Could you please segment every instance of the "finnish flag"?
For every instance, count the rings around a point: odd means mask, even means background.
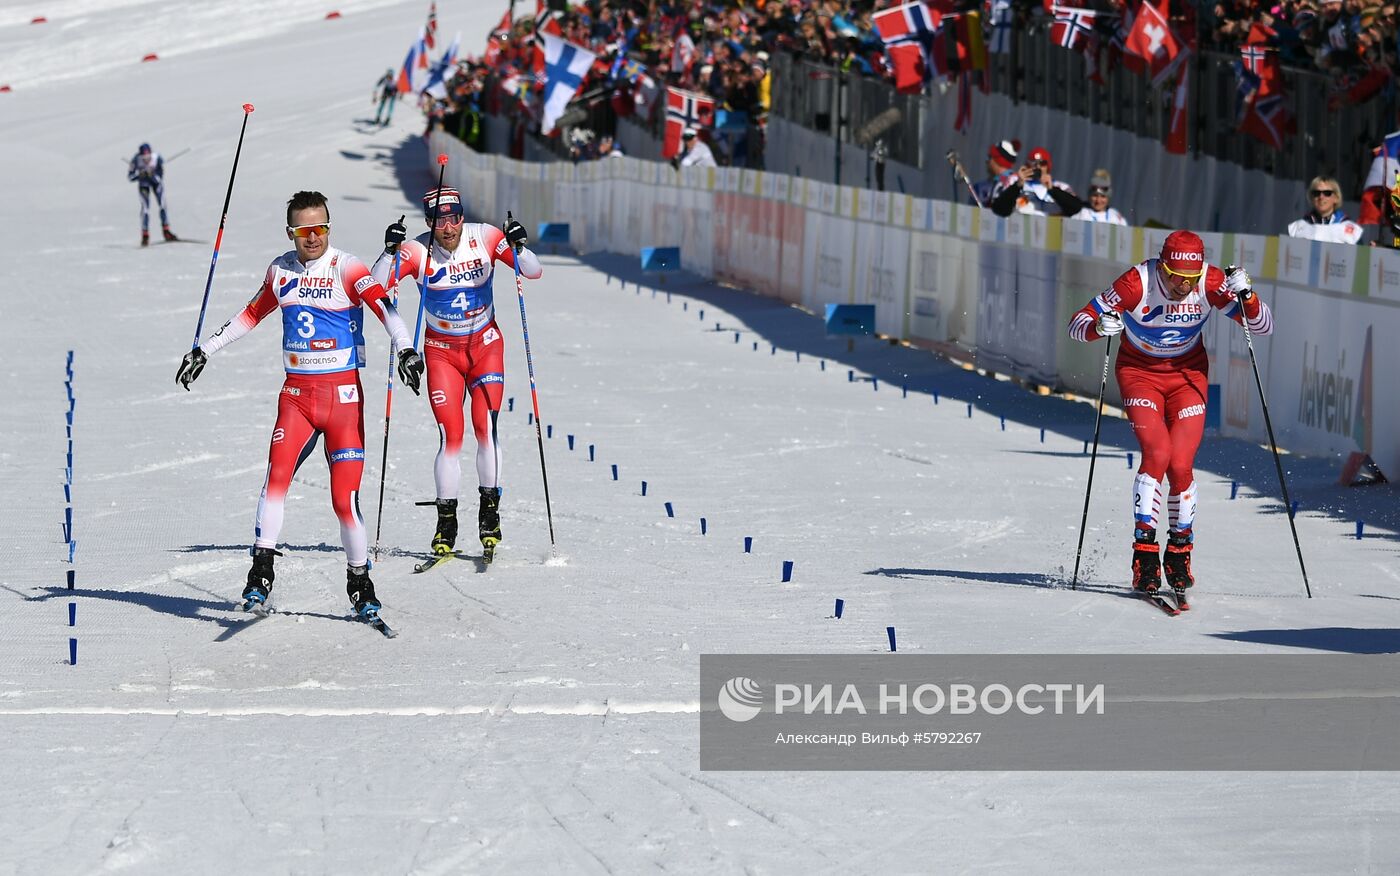
[[[555,123],[580,88],[584,78],[597,57],[586,49],[544,32],[545,77],[546,81],[542,122],[542,132],[547,134],[553,131]]]

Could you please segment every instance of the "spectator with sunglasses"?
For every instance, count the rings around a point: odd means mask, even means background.
[[[542,267],[536,255],[526,248],[527,230],[517,221],[509,220],[502,229],[485,223],[466,223],[459,191],[446,187],[429,191],[422,197],[428,231],[406,242],[406,227],[399,221],[385,231],[385,250],[372,268],[375,279],[393,288],[403,279],[428,277],[422,305],[428,321],[424,343],[431,410],[439,425],[440,445],[434,465],[438,522],[431,544],[434,555],[451,555],[455,549],[461,468],[459,458],[465,433],[464,406],[469,402],[471,422],[477,445],[475,460],[479,485],[479,535],[488,563],[501,537],[499,514],[501,454],[496,429],[504,385],[504,341],[495,319],[493,295],[494,265],[498,261],[531,280],[542,277]]]
[[[1312,209],[1300,219],[1289,224],[1288,233],[1291,237],[1354,245],[1360,242],[1363,232],[1362,226],[1347,219],[1341,209],[1342,198],[1339,183],[1330,177],[1317,176],[1308,185],[1308,196]]]
[[[288,200],[286,234],[295,247],[270,263],[259,291],[243,310],[183,357],[176,381],[188,390],[210,356],[240,338],[274,312],[281,311],[286,379],[279,396],[277,417],[270,444],[268,469],[257,511],[252,564],[242,596],[245,610],[264,610],[274,581],[273,561],[283,520],[285,495],[294,474],[324,434],[332,504],[339,522],[347,564],[347,592],[357,617],[372,621],[381,608],[368,573],[367,534],[357,505],[365,454],[363,400],[358,371],[365,363],[363,328],[366,307],[383,323],[399,353],[400,375],[416,393],[424,366],[387,292],[357,257],[329,245],[330,221],[326,197],[318,192],[301,191]]]
[[[1166,237],[1159,255],[1128,269],[1106,289],[1073,315],[1068,332],[1075,341],[1090,342],[1122,333],[1124,340],[1118,351],[1115,370],[1125,411],[1142,452],[1134,484],[1134,527],[1132,587],[1141,594],[1154,594],[1160,587],[1164,563],[1167,581],[1182,603],[1185,589],[1195,584],[1190,565],[1197,500],[1193,463],[1204,431],[1209,359],[1200,335],[1206,320],[1217,309],[1258,336],[1272,333],[1271,310],[1253,293],[1251,277],[1242,269],[1215,267],[1206,262],[1203,240],[1192,231],[1178,230]],[[1167,498],[1168,539],[1164,559],[1157,542],[1161,503],[1159,492],[1164,478],[1171,483]]]

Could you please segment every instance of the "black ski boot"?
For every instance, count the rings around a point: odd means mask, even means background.
[[[483,548],[485,562],[490,563],[494,557],[494,550],[502,538],[498,511],[501,492],[499,487],[493,488],[479,487],[480,500],[479,519],[479,535]]]
[[[1186,590],[1194,585],[1194,578],[1191,571],[1191,554],[1193,546],[1193,535],[1189,529],[1181,532],[1170,531],[1163,562],[1166,578],[1181,609],[1185,611],[1188,607]]]
[[[457,511],[458,499],[437,499],[436,504],[438,515],[437,529],[431,543],[432,552],[436,555],[447,555],[453,553],[458,530]]]
[[[373,583],[368,574],[368,565],[347,567],[347,594],[351,602],[355,616],[361,619],[370,620],[375,618],[382,607],[376,596]]]
[[[266,606],[275,577],[273,566],[274,557],[282,555],[274,549],[254,547],[252,565],[248,573],[246,586],[242,594],[243,603],[242,610],[247,611],[259,610]]]
[[[143,247],[149,246],[150,239],[149,232],[144,229],[141,234],[141,241],[140,245]]]
[[[163,237],[164,241],[169,242],[179,241],[179,239],[170,229],[169,225],[164,225],[162,229]]]
[[[1161,561],[1155,528],[1137,528],[1135,532],[1135,539],[1132,566],[1134,592],[1153,594],[1161,587]]]

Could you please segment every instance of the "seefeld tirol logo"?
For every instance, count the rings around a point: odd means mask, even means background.
[[[730,720],[741,723],[749,721],[761,711],[762,703],[761,689],[758,683],[749,678],[740,676],[732,678],[723,685],[717,697],[719,709]]]

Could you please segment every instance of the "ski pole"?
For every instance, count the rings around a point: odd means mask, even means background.
[[[1093,479],[1100,436],[1104,398],[1112,351],[1112,336],[1110,336],[1106,347],[1100,391],[1098,399],[1092,453],[1077,549],[1071,589],[1077,590],[1078,571],[1080,567]]]
[[[192,147],[186,147],[186,148],[176,153],[168,158],[164,159],[164,163],[168,164],[171,163],[183,155],[191,151]]]
[[[525,301],[519,263],[520,253],[523,247],[517,245],[513,265],[521,318],[523,342],[527,361],[531,395],[541,466],[552,554],[557,558],[557,549],[552,522],[552,513],[549,495],[542,431],[535,374],[527,324]],[[507,224],[514,220],[512,214],[508,211]]]
[[[379,559],[387,463],[387,454],[389,438],[393,391],[393,381],[396,352],[391,342],[390,348],[388,376],[386,391],[385,423],[381,472],[374,552],[375,562]],[[397,304],[397,287],[399,280],[400,251],[396,246],[394,254],[390,289],[391,303]],[[400,216],[399,224],[403,223],[405,216]]]
[[[1252,335],[1244,309],[1244,297],[1241,291],[1235,295],[1241,310],[1241,322],[1245,335],[1256,384],[1258,390],[1271,449],[1284,500],[1284,504],[1304,584],[1307,597],[1312,598],[1310,585],[1306,570],[1292,510],[1293,506],[1290,497],[1273,429],[1269,410],[1252,342]],[[1233,265],[1225,269],[1229,275],[1237,270]]]
[[[442,185],[448,158],[444,152],[436,156],[440,169],[430,220],[429,239],[425,249],[424,261],[419,280],[420,299],[414,337],[414,349],[420,348],[426,297],[429,277],[431,273],[430,267],[432,250],[435,243],[435,236],[438,208],[440,204]]]
[[[955,175],[959,177],[966,186],[976,205],[980,208],[985,206],[977,194],[961,163],[956,151],[950,149],[946,155],[947,159],[952,166]]]
[[[212,255],[210,267],[191,350],[198,348],[206,312],[225,225],[242,145],[249,115],[255,110],[251,103],[243,104],[244,115],[227,189]]]

